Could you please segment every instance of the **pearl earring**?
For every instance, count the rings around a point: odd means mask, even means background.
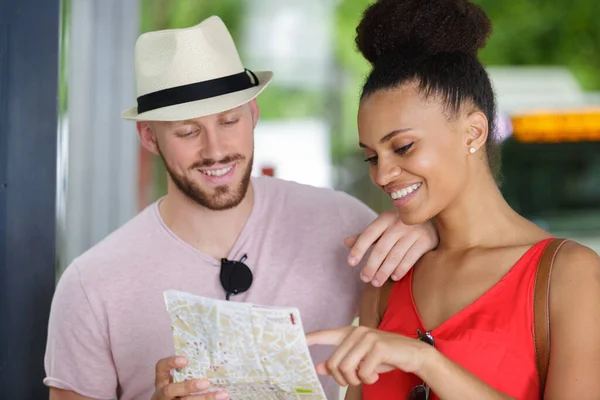
[[[476,149],[473,147],[472,146],[469,150],[469,151],[471,154],[475,153]]]

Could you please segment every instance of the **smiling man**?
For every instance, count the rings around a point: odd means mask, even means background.
[[[220,18],[212,17],[193,27],[146,33],[138,39],[135,52],[138,105],[122,113],[124,118],[135,121],[142,146],[163,159],[168,173],[167,194],[74,261],[59,280],[52,306],[45,364],[51,399],[175,399],[208,387],[205,380],[171,383],[170,369],[180,365],[175,360],[170,318],[164,303],[163,291],[173,289],[213,298],[299,308],[306,331],[321,330],[351,323],[356,316],[359,296],[365,282],[382,283],[393,273],[398,280],[422,254],[437,245],[437,237],[431,225],[405,227],[392,212],[378,217],[363,203],[342,192],[265,177],[251,177],[254,129],[260,117],[255,98],[272,80],[272,72],[251,72],[243,67],[230,35]],[[337,399],[339,387],[329,378],[321,378],[329,398]],[[324,361],[330,353],[323,349],[310,351],[315,362]],[[346,260],[355,267],[376,241],[368,259],[358,268],[349,268]]]
[[[244,198],[249,188],[252,168],[252,136],[243,137],[239,135],[234,137],[226,132],[239,130],[252,131],[253,127],[253,120],[258,117],[256,105],[253,101],[250,108],[251,114],[249,119],[244,113],[248,114],[248,107],[241,106],[215,115],[221,128],[219,132],[205,132],[201,135],[201,126],[190,121],[177,123],[149,122],[138,127],[144,136],[146,143],[150,143],[151,151],[157,152],[163,160],[171,181],[176,185],[177,189],[203,207],[214,211],[231,209],[239,205]],[[196,137],[203,136],[204,141],[215,143],[215,138],[208,137],[214,133],[219,134],[219,144],[231,151],[218,160],[209,156],[198,161],[192,161],[198,158],[194,147],[189,145]],[[170,132],[176,138],[181,140],[171,141],[171,146],[161,150],[158,141],[154,140],[152,136],[160,132]],[[174,159],[182,162],[191,161],[191,165],[186,169],[186,163],[181,166],[174,165]],[[199,184],[194,177],[198,173],[202,174]],[[165,139],[165,146],[170,146]],[[165,151],[171,152],[165,156]],[[191,177],[186,172],[192,172]]]

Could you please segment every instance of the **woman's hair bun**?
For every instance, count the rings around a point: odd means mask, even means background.
[[[405,57],[414,57],[431,55],[442,52],[452,53],[459,52],[477,55],[478,50],[484,47],[491,32],[491,21],[481,8],[467,0],[378,0],[366,9],[357,28],[356,43],[360,52],[373,65],[380,57],[395,54]]]

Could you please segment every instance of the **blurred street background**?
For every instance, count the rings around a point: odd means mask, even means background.
[[[219,15],[230,28],[246,66],[253,70],[267,69],[275,71],[274,83],[258,98],[262,116],[256,132],[255,175],[263,174],[348,191],[379,212],[391,207],[390,201],[371,184],[357,144],[356,114],[359,88],[369,67],[354,47],[355,29],[368,0],[64,0],[62,4],[62,26],[60,82],[60,157],[58,205],[60,226],[59,273],[70,261],[165,192],[165,175],[161,161],[140,150],[134,124],[120,120],[119,113],[134,102],[133,49],[138,34],[151,30],[193,26],[210,15]],[[502,191],[512,206],[527,217],[556,234],[572,236],[600,251],[600,26],[596,18],[600,13],[600,3],[594,0],[575,0],[567,8],[562,0],[477,0],[493,20],[494,32],[481,56],[491,75],[499,103],[503,164]]]

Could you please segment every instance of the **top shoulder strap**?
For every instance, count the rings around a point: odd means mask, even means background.
[[[533,304],[534,320],[534,330],[533,335],[537,366],[539,377],[541,399],[543,397],[547,374],[549,359],[550,337],[549,304],[549,297],[551,276],[553,263],[560,248],[568,239],[553,239],[546,247],[539,262],[535,280]]]

